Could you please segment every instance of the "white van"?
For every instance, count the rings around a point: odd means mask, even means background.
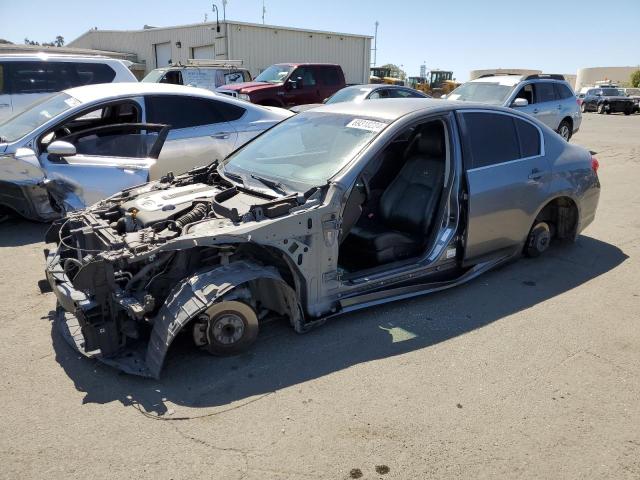
[[[49,94],[78,86],[102,83],[125,82],[138,82],[128,67],[131,62],[100,56],[85,56],[57,54],[34,53],[36,54],[8,54],[0,55],[0,121],[22,111],[32,103]]]
[[[250,72],[246,69],[241,67],[243,61],[233,60],[221,61],[189,59],[186,65],[180,64],[154,69],[141,80],[142,82],[159,83],[165,83],[197,87],[207,89],[213,91],[218,87],[230,84],[248,82],[252,80]]]

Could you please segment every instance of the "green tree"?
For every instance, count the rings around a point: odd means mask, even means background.
[[[640,69],[638,70],[637,70],[631,74],[630,79],[631,87],[638,88],[640,88]]]
[[[60,35],[59,34],[56,38],[54,42],[56,47],[61,47],[64,45],[65,41],[64,42],[64,37]]]

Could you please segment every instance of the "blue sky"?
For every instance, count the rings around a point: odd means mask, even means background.
[[[450,2],[425,0],[386,1],[378,0],[326,0],[322,1],[288,0],[266,0],[266,23],[304,28],[373,35],[375,20],[380,22],[378,33],[378,64],[391,63],[402,64],[409,75],[415,75],[424,61],[429,68],[452,69],[457,80],[467,80],[469,70],[483,68],[535,68],[554,73],[575,73],[579,67],[640,65],[640,0],[620,0],[616,2],[561,0],[513,1],[493,0],[459,0]],[[56,2],[36,0],[0,0],[0,38],[21,43],[25,37],[41,42],[53,40],[60,33],[68,42],[96,25],[99,29],[137,29],[146,24],[161,26],[195,23],[203,20],[205,11],[211,16],[211,2],[199,0],[164,1],[160,0],[109,0],[101,2],[82,0],[60,0]],[[227,18],[246,22],[261,22],[262,0],[228,0]],[[221,10],[223,0],[216,1]]]

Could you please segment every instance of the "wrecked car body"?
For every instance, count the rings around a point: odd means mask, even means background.
[[[121,190],[157,179],[169,171],[181,173],[224,157],[237,147],[292,114],[286,110],[256,106],[197,88],[160,84],[121,83],[84,86],[63,91],[44,98],[26,110],[0,123],[0,208],[8,208],[26,218],[42,221],[49,221],[77,209],[86,207]]]
[[[250,142],[222,162],[132,188],[55,222],[46,239],[58,245],[47,252],[46,276],[58,300],[56,322],[72,346],[83,353],[131,374],[159,377],[169,347],[180,332],[191,336],[195,345],[215,355],[235,354],[248,348],[256,338],[260,323],[270,318],[285,319],[301,334],[338,314],[448,288],[468,280],[524,252],[532,257],[543,253],[553,239],[573,240],[593,220],[599,197],[597,163],[585,149],[567,143],[536,120],[503,108],[416,99],[326,106],[290,118]],[[488,155],[483,142],[490,142],[496,150]]]

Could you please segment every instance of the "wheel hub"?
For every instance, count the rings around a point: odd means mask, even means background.
[[[211,334],[218,343],[229,345],[238,342],[242,337],[244,333],[244,323],[240,316],[234,313],[225,313],[213,321],[211,328]]]

